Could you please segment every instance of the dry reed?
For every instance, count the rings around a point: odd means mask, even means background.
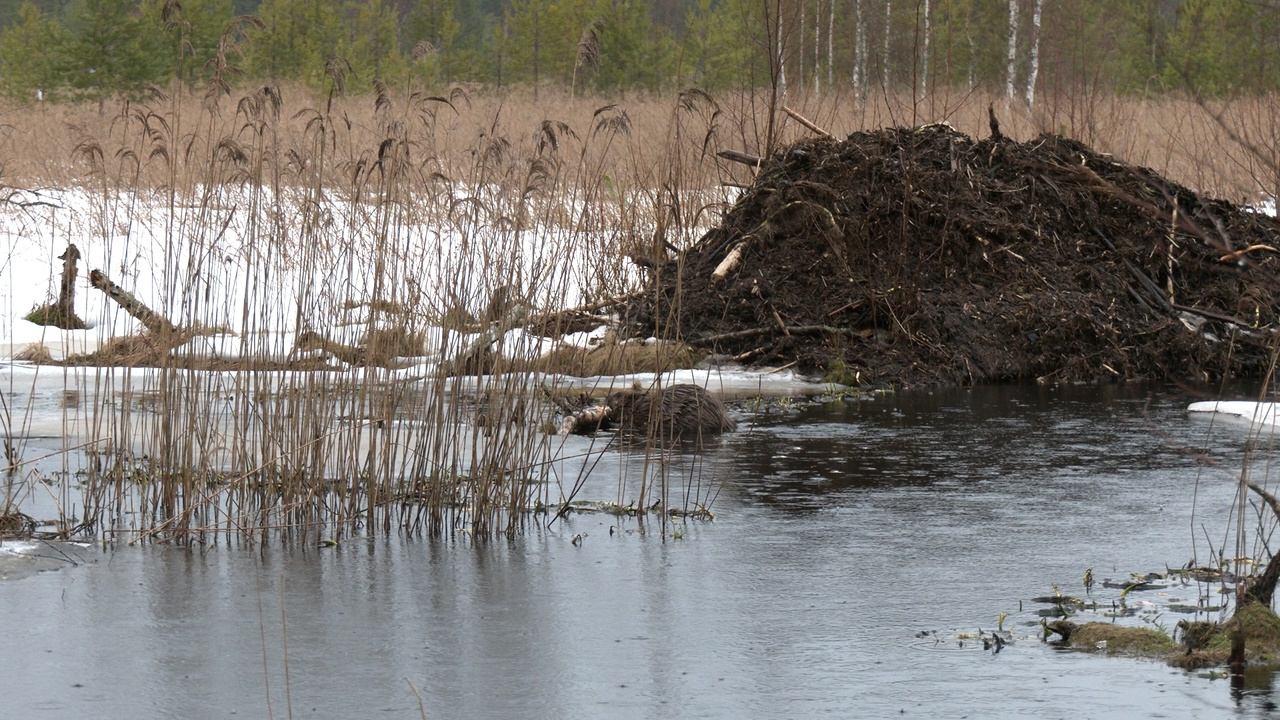
[[[88,439],[78,525],[65,518],[63,533],[182,541],[288,539],[313,540],[351,533],[514,533],[539,510],[565,506],[579,496],[591,464],[549,483],[557,451],[544,428],[555,409],[540,388],[536,348],[510,346],[502,332],[490,338],[495,351],[479,380],[437,374],[411,375],[347,356],[348,364],[332,371],[278,372],[266,360],[301,351],[268,330],[322,328],[354,315],[381,354],[458,358],[467,349],[461,333],[426,329],[489,320],[498,331],[512,327],[486,314],[500,290],[539,313],[635,291],[639,264],[659,262],[698,237],[731,199],[731,185],[750,182],[750,168],[717,161],[716,150],[763,148],[763,99],[751,94],[717,98],[698,91],[608,103],[593,98],[456,92],[441,96],[380,90],[371,97],[310,98],[298,88],[266,87],[212,98],[177,92],[97,113],[96,106],[40,105],[8,112],[1,146],[5,186],[81,188],[91,199],[92,243],[147,228],[168,241],[156,258],[158,308],[178,325],[238,327],[244,364],[238,372],[192,371],[179,356],[160,354],[157,369],[97,368],[84,377],[88,400],[67,434]],[[1250,139],[1273,149],[1270,98],[1242,99],[1211,109],[1184,98],[1050,98],[1033,114],[976,95],[939,93],[922,102],[892,98],[860,103],[839,95],[789,98],[788,105],[836,136],[865,128],[946,120],[969,135],[987,134],[987,105],[994,104],[1008,136],[1061,131],[1215,195],[1253,199],[1276,192],[1277,178],[1240,148]],[[654,504],[685,513],[708,505],[715,491],[690,459],[648,448],[640,483],[620,476],[615,507],[640,512]],[[651,354],[631,359],[638,369],[691,360]],[[589,373],[601,369],[591,352],[570,352]],[[796,122],[782,125],[783,141],[811,132]],[[333,351],[345,345],[324,339],[308,346]],[[1241,129],[1229,138],[1214,113]]]

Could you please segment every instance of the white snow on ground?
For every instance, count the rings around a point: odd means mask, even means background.
[[[1252,426],[1267,427],[1273,428],[1280,425],[1280,404],[1268,402],[1236,401],[1204,401],[1192,403],[1187,410],[1194,414],[1216,414],[1237,422],[1242,421]]]
[[[12,191],[0,209],[0,359],[9,359],[32,343],[42,343],[55,360],[94,350],[109,339],[141,333],[141,324],[87,282],[89,270],[96,269],[180,326],[200,325],[226,331],[196,338],[173,350],[177,356],[230,360],[252,358],[282,361],[326,354],[319,350],[299,351],[295,341],[301,331],[318,330],[331,340],[348,345],[360,345],[369,327],[370,300],[388,300],[412,308],[424,338],[422,352],[406,359],[397,373],[409,378],[423,377],[476,342],[480,335],[448,331],[431,322],[454,303],[479,316],[497,284],[516,281],[537,312],[583,304],[595,273],[593,241],[567,243],[543,229],[518,233],[487,228],[443,231],[433,227],[385,222],[362,223],[358,217],[368,208],[334,200],[316,207],[305,199],[279,201],[220,187],[198,201],[169,203],[168,196],[74,190]],[[666,374],[661,382],[695,382],[730,396],[815,394],[831,388],[785,373],[695,370]],[[57,298],[63,265],[58,258],[72,242],[81,251],[74,308],[90,329],[62,330],[29,323],[22,316]],[[528,358],[551,351],[557,342],[516,330],[507,332],[499,345],[506,356]],[[612,378],[558,379],[558,384],[597,388],[654,382],[653,374]],[[567,336],[558,343],[585,347],[598,343],[606,328]],[[252,227],[241,207],[264,206]],[[10,366],[11,372],[23,375],[21,362]],[[310,227],[302,240],[293,234]],[[378,245],[394,249],[379,254]]]
[[[116,196],[106,201],[86,191],[15,192],[0,208],[0,270],[6,280],[0,288],[0,357],[10,357],[28,344],[42,342],[56,359],[95,349],[109,338],[137,334],[139,323],[87,283],[88,270],[96,269],[179,325],[226,329],[226,335],[198,338],[175,353],[232,359],[250,355],[280,359],[289,358],[296,332],[317,328],[333,341],[356,345],[369,327],[368,303],[376,297],[408,306],[420,300],[423,324],[452,305],[479,314],[498,281],[521,280],[534,306],[570,307],[583,302],[584,249],[536,231],[475,233],[472,237],[386,222],[361,225],[341,215],[354,212],[338,203],[317,211],[329,224],[305,220],[298,209],[286,204],[279,228],[248,227],[240,207],[254,198],[223,195],[212,207],[167,207],[164,197]],[[91,329],[65,332],[23,321],[22,316],[57,297],[64,252],[70,242],[81,251],[74,309]],[[453,345],[437,327],[429,329],[424,356],[438,355]],[[301,243],[286,234],[309,221],[312,233]],[[507,346],[519,351],[537,340],[508,338]]]

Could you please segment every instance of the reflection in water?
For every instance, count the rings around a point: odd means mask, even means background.
[[[890,717],[1198,717],[1226,713],[1266,717],[1274,703],[1271,675],[1249,676],[1238,690],[1153,663],[1053,652],[1040,643],[1032,596],[1079,590],[1086,567],[1100,580],[1181,565],[1225,537],[1243,431],[1223,427],[1208,440],[1217,468],[1202,468],[1180,448],[1206,446],[1206,425],[1186,418],[1184,396],[1131,386],[1001,387],[908,394],[799,410],[790,416],[762,418],[699,457],[676,457],[678,482],[719,483],[715,521],[672,524],[584,513],[509,540],[480,541],[463,534],[435,542],[399,538],[347,541],[336,547],[174,549],[158,545],[104,553],[82,548],[86,564],[0,583],[0,668],[5,708],[27,717],[420,717],[416,688],[430,717]],[[611,500],[626,473],[645,472],[643,455],[611,451],[595,458],[582,497]],[[1003,611],[1016,640],[996,656],[954,636],[994,627]],[[1168,600],[1194,605],[1199,587],[1170,588]],[[566,490],[577,476],[565,466]]]
[[[1000,386],[904,393],[858,402],[836,402],[756,425],[748,441],[740,441],[734,450],[760,478],[739,486],[759,500],[795,510],[821,510],[830,503],[823,495],[857,489],[940,486],[963,491],[1003,482],[1051,483],[1069,499],[1087,497],[1097,490],[1097,478],[1120,474],[1152,462],[1169,469],[1187,467],[1174,448],[1162,446],[1158,428],[1145,416],[1147,397],[1139,387],[1125,385],[1099,386]]]

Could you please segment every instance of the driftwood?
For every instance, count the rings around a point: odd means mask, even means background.
[[[178,332],[179,328],[174,325],[163,316],[152,310],[133,295],[111,281],[107,276],[98,270],[93,270],[90,274],[90,282],[92,286],[101,290],[112,300],[118,304],[127,312],[141,322],[146,329],[154,335],[169,335]]]

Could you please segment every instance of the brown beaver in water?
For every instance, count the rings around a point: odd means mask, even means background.
[[[736,430],[736,422],[729,417],[723,403],[703,388],[692,384],[678,384],[650,391],[643,390],[638,383],[631,389],[615,393],[607,397],[608,419],[628,429],[666,438],[690,438]]]

